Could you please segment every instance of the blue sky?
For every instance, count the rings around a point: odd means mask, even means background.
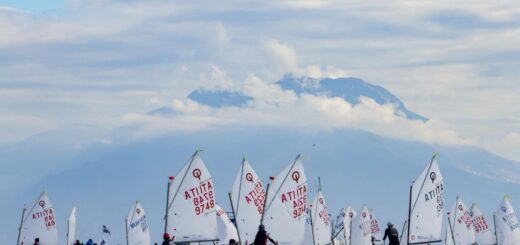
[[[306,125],[313,128],[348,127],[352,126],[393,137],[400,137],[395,131],[416,124],[415,132],[403,132],[401,138],[446,144],[469,144],[479,146],[505,157],[520,160],[516,145],[520,144],[518,80],[520,26],[519,7],[515,1],[502,1],[498,4],[485,1],[449,2],[386,1],[382,3],[362,1],[326,1],[300,0],[250,2],[246,1],[222,1],[216,7],[213,3],[173,1],[73,1],[4,1],[0,3],[0,73],[0,111],[4,117],[0,121],[1,144],[17,142],[38,133],[82,124],[110,130],[143,116],[148,111],[166,105],[191,105],[184,97],[198,87],[247,89],[256,80],[268,85],[288,73],[320,77],[355,76],[384,87],[396,94],[411,110],[432,119],[428,124],[422,125],[397,118],[384,126],[365,127],[366,122],[353,125],[340,120],[327,125]],[[311,115],[314,104],[300,113]],[[159,127],[154,119],[146,118],[147,122]],[[372,119],[371,123],[382,124],[380,120]],[[321,100],[308,103],[326,103]],[[243,114],[251,112],[249,107]]]
[[[18,9],[33,13],[38,14],[44,13],[50,11],[55,11],[59,10],[63,8],[66,1],[64,0],[41,0],[37,1],[25,0],[0,0],[0,5]]]

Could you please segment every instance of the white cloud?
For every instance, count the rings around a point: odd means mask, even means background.
[[[264,41],[264,46],[271,60],[275,64],[275,68],[279,71],[283,73],[288,72],[297,72],[299,71],[296,53],[293,47],[289,46],[290,45],[283,44],[276,40],[272,39]]]
[[[444,123],[438,120],[432,120],[425,122],[418,120],[410,120],[396,114],[394,105],[388,104],[380,105],[371,99],[362,97],[359,104],[354,106],[340,98],[330,98],[303,94],[300,98],[290,91],[284,91],[277,85],[264,82],[254,75],[250,75],[244,83],[243,92],[254,98],[253,102],[242,108],[235,107],[213,108],[201,105],[188,99],[173,101],[172,106],[179,114],[167,117],[138,115],[134,114],[123,117],[125,123],[140,125],[140,129],[136,131],[134,137],[147,137],[170,131],[187,131],[208,130],[221,127],[252,127],[272,126],[293,128],[308,131],[318,131],[351,128],[360,128],[384,136],[407,140],[414,140],[428,143],[443,144],[469,144],[473,142],[462,138]]]

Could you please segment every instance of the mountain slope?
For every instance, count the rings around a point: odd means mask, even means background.
[[[464,147],[438,146],[386,138],[358,130],[341,130],[319,133],[307,133],[279,128],[260,127],[234,130],[216,130],[192,133],[177,134],[114,145],[94,151],[100,153],[90,158],[71,158],[75,161],[85,160],[81,165],[49,176],[27,189],[21,190],[15,199],[1,200],[3,210],[9,210],[0,226],[6,233],[2,234],[1,241],[7,243],[16,237],[16,230],[22,205],[33,200],[42,189],[48,190],[57,211],[61,238],[65,236],[65,221],[73,205],[78,205],[78,238],[84,240],[91,237],[99,239],[101,224],[107,225],[113,233],[112,240],[115,244],[124,242],[123,219],[137,198],[142,202],[150,219],[149,224],[155,241],[159,241],[163,226],[165,188],[168,176],[176,174],[195,149],[204,149],[203,156],[214,178],[217,200],[224,208],[229,209],[227,196],[243,155],[247,155],[250,162],[264,180],[270,175],[276,175],[299,153],[304,153],[304,164],[312,192],[316,190],[317,177],[321,176],[325,196],[332,213],[336,214],[342,206],[350,204],[357,208],[366,203],[376,210],[382,221],[390,220],[399,225],[406,216],[409,184],[426,165],[434,152],[440,152],[439,163],[446,182],[447,207],[451,205],[456,194],[461,194],[466,202],[477,201],[482,209],[489,212],[498,202],[503,193],[508,192],[514,197],[520,197],[520,176],[510,176],[508,181],[500,176],[502,172],[519,173],[518,163],[506,160],[479,149]],[[490,165],[504,170],[493,172]]]

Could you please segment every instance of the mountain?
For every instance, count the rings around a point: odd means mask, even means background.
[[[250,127],[239,129],[224,129],[185,133],[166,134],[162,136],[134,141],[115,141],[111,144],[91,144],[82,150],[71,154],[64,161],[72,166],[62,171],[57,171],[44,177],[39,181],[24,188],[19,188],[16,197],[0,199],[1,210],[6,210],[0,227],[3,231],[0,240],[6,244],[15,239],[22,206],[33,201],[41,190],[47,190],[56,209],[60,237],[65,238],[66,220],[73,205],[78,206],[78,238],[82,240],[91,238],[99,239],[102,225],[107,225],[113,234],[111,238],[114,244],[124,243],[124,218],[137,198],[147,211],[150,227],[154,241],[159,241],[162,233],[166,186],[168,175],[175,175],[196,149],[204,149],[202,155],[214,179],[217,201],[229,211],[228,194],[244,154],[265,182],[270,175],[275,177],[299,152],[304,154],[303,162],[309,181],[310,197],[316,192],[317,178],[321,175],[323,191],[332,214],[337,214],[341,207],[350,204],[357,208],[367,204],[375,210],[383,222],[390,220],[399,225],[406,218],[409,185],[429,162],[433,152],[440,152],[438,160],[446,182],[445,187],[446,207],[450,207],[458,193],[468,202],[477,201],[482,209],[488,213],[499,203],[502,193],[510,193],[513,197],[513,203],[520,205],[520,168],[518,163],[507,160],[477,148],[432,145],[383,137],[359,130],[339,130],[317,133],[308,133],[284,128],[262,127]],[[50,134],[41,134],[39,138],[39,146],[44,153],[46,139],[55,137]],[[71,151],[54,152],[56,158]],[[32,153],[19,151],[19,159]],[[74,144],[70,140],[63,144]],[[42,160],[43,165],[51,163]],[[38,159],[38,152],[33,159]]]
[[[377,103],[381,105],[386,104],[393,104],[396,109],[396,113],[400,114],[409,119],[414,120],[428,121],[426,117],[417,114],[407,109],[402,101],[396,96],[381,86],[374,85],[366,82],[358,78],[349,77],[343,78],[313,78],[305,76],[299,77],[287,73],[281,80],[274,82],[286,91],[293,91],[296,95],[309,94],[317,96],[334,97],[342,98],[346,101],[353,105],[358,104],[360,97],[367,97],[372,99]],[[241,107],[247,105],[247,103],[255,99],[246,95],[239,91],[223,90],[215,90],[197,89],[188,95],[188,98],[200,104],[218,108],[229,106]],[[175,112],[167,107],[151,111],[150,114],[155,115],[171,115]]]
[[[0,158],[4,164],[0,177],[0,210],[5,210],[0,225],[0,243],[8,244],[15,240],[22,207],[31,203],[42,190],[47,190],[55,207],[60,237],[64,239],[66,234],[66,220],[72,207],[76,204],[78,217],[77,232],[79,240],[93,238],[99,242],[102,224],[112,231],[112,244],[124,243],[124,218],[138,198],[147,212],[150,227],[154,241],[160,241],[164,223],[165,195],[168,176],[176,174],[196,149],[204,149],[202,155],[214,179],[217,201],[229,212],[228,195],[244,154],[265,182],[269,176],[275,176],[290,163],[297,154],[302,153],[305,170],[309,180],[309,196],[313,196],[317,186],[317,178],[321,177],[324,194],[332,214],[337,214],[344,205],[351,205],[357,209],[366,203],[375,210],[382,222],[391,221],[399,226],[406,216],[410,184],[420,173],[436,151],[440,153],[438,161],[445,180],[445,207],[450,207],[458,193],[468,203],[475,201],[488,214],[495,208],[504,193],[512,194],[514,204],[520,205],[520,163],[502,158],[477,147],[429,144],[385,137],[358,129],[348,128],[308,131],[285,126],[245,125],[182,131],[168,131],[150,136],[133,137],[143,124],[123,126],[110,130],[77,125],[35,135],[18,143],[0,146]],[[286,91],[293,91],[296,95],[309,94],[318,96],[339,97],[353,104],[357,104],[360,96],[368,97],[381,104],[393,103],[399,113],[411,119],[428,120],[407,110],[402,102],[387,90],[355,78],[318,79],[288,75],[275,83]],[[242,107],[246,109],[255,99],[237,90],[207,90],[199,89],[187,96],[196,102],[213,107]],[[181,116],[173,107],[165,106],[147,112],[150,117]],[[159,122],[171,125],[169,120]]]

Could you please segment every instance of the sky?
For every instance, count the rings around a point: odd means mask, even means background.
[[[170,128],[171,121],[148,117],[146,112],[162,106],[174,106],[188,115],[179,119],[188,131],[218,125],[222,118],[238,118],[224,123],[231,126],[245,117],[262,124],[294,125],[286,113],[293,106],[300,108],[297,115],[311,119],[324,114],[331,120],[298,124],[304,129],[325,130],[338,127],[356,127],[387,136],[441,144],[468,144],[477,146],[519,162],[520,124],[520,84],[517,80],[520,74],[520,5],[515,1],[457,1],[331,1],[295,0],[254,2],[250,1],[221,1],[217,4],[200,1],[100,1],[92,0],[48,1],[0,1],[0,145],[19,142],[33,135],[51,130],[58,130],[75,125],[86,125],[109,131],[128,124],[148,124],[143,135]],[[342,77],[353,76],[388,89],[402,100],[410,110],[432,119],[426,123],[384,116],[393,108],[370,104],[369,99],[357,107],[336,100],[310,97],[298,98],[279,90],[271,84],[287,73],[315,77]],[[247,91],[265,103],[240,109],[211,110],[187,100],[186,95],[200,87],[216,89],[229,88]],[[272,101],[289,105],[281,110],[269,106]],[[374,109],[381,116],[373,117]]]

